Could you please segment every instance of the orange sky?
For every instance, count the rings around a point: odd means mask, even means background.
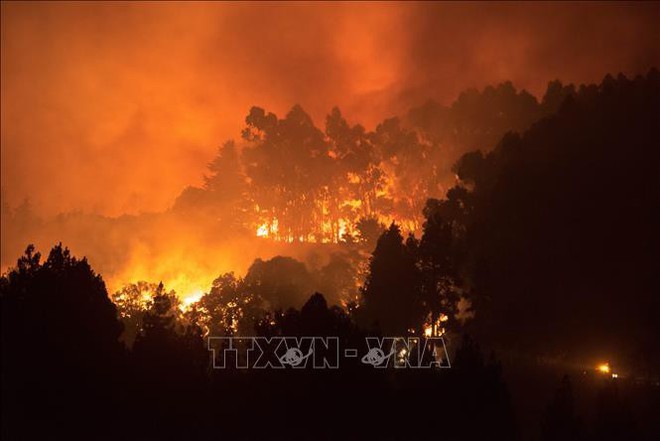
[[[432,97],[448,103],[463,89],[508,80],[539,95],[549,79],[559,78],[567,82],[598,82],[606,72],[642,73],[660,62],[659,3],[633,4],[483,4],[373,3],[341,4],[113,3],[2,3],[1,131],[3,195],[12,206],[28,196],[43,215],[72,210],[114,215],[166,209],[185,185],[200,183],[203,169],[223,139],[237,138],[250,105],[259,105],[280,114],[298,102],[320,123],[333,105],[339,105],[352,120],[372,125],[383,118],[401,112]]]

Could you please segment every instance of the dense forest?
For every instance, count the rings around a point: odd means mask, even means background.
[[[349,123],[335,107],[327,117],[322,131],[299,105],[294,107],[283,119],[254,106],[246,117],[242,139],[224,142],[203,176],[204,186],[186,188],[165,212],[109,217],[77,211],[46,217],[39,216],[28,199],[15,208],[2,203],[2,268],[9,268],[28,242],[44,249],[61,241],[79,254],[89,258],[113,292],[137,280],[163,281],[181,297],[207,290],[219,272],[231,271],[246,274],[257,257],[266,260],[282,254],[295,258],[317,273],[324,273],[336,281],[339,286],[318,285],[332,304],[355,301],[355,288],[363,283],[365,263],[381,232],[394,221],[404,234],[421,235],[427,198],[442,198],[457,181],[453,166],[464,153],[475,150],[490,151],[507,131],[524,132],[535,120],[555,112],[565,97],[576,92],[574,86],[552,81],[540,101],[525,91],[517,91],[510,82],[462,92],[448,107],[430,101],[398,118],[385,119],[370,132],[358,124]],[[286,306],[300,306],[306,298],[299,296],[296,302]],[[336,244],[340,246],[318,247],[314,244]],[[334,273],[345,267],[344,275]]]
[[[208,247],[243,236],[272,243],[279,255],[259,258],[244,273],[219,271],[199,299],[188,302],[157,279],[127,284],[112,293],[85,258],[76,258],[63,244],[55,245],[45,259],[31,245],[1,280],[3,435],[86,436],[92,427],[101,438],[342,439],[532,439],[555,440],[652,439],[660,433],[658,417],[660,361],[657,351],[660,284],[657,271],[660,188],[660,71],[633,78],[606,76],[599,85],[568,86],[552,81],[541,101],[509,84],[464,92],[450,107],[430,102],[401,117],[385,120],[372,131],[346,121],[337,108],[328,115],[322,131],[298,105],[282,118],[256,106],[249,111],[241,142],[226,142],[210,164],[203,186],[184,189],[168,214],[192,229],[203,229]],[[338,336],[343,343],[363,342],[366,336],[444,337],[448,346],[452,369],[378,371],[355,361],[335,371],[213,369],[207,336],[306,336]],[[3,236],[25,237],[17,231],[45,226],[26,206],[12,210],[3,206]],[[102,221],[113,237],[137,220]],[[594,371],[595,363],[606,359],[616,368],[617,378]],[[550,386],[542,393],[526,385],[541,382]]]
[[[510,82],[480,90],[465,90],[449,108],[432,102],[411,110],[405,118],[390,118],[377,125],[374,131],[367,131],[359,124],[351,125],[335,107],[327,117],[324,130],[317,128],[309,115],[299,106],[294,106],[283,118],[254,106],[246,118],[240,154],[233,140],[224,144],[211,164],[203,188],[189,187],[177,199],[174,210],[205,211],[235,228],[244,228],[281,241],[341,242],[353,240],[360,232],[360,224],[372,220],[387,224],[393,220],[410,232],[420,231],[423,220],[422,211],[427,198],[443,196],[454,181],[450,168],[462,152],[491,148],[507,131],[523,131],[539,118],[554,113],[565,97],[575,93],[573,88],[556,81],[550,83],[541,102],[525,91],[518,92]]]

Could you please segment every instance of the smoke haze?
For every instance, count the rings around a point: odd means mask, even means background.
[[[297,4],[39,3],[2,2],[2,199],[13,207],[28,197],[39,214],[48,215],[74,210],[113,216],[167,209],[185,186],[200,184],[204,167],[224,138],[237,138],[250,105],[259,105],[280,114],[299,102],[319,124],[334,105],[338,105],[351,121],[371,127],[385,117],[400,113],[431,98],[449,104],[462,90],[508,80],[538,96],[551,78],[577,83],[599,81],[607,72],[635,75],[659,64],[659,3],[461,4]]]

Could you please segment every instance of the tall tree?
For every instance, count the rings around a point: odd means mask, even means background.
[[[219,148],[216,156],[208,166],[209,174],[204,177],[204,188],[209,194],[211,204],[216,207],[223,220],[223,224],[232,228],[243,228],[248,221],[248,216],[252,209],[249,205],[246,177],[243,172],[239,154],[234,141],[229,140]]]
[[[582,86],[575,95],[567,98],[557,113],[538,122],[522,135],[508,133],[489,154],[473,153],[462,158],[456,170],[469,199],[469,211],[466,217],[467,270],[473,288],[481,339],[514,340],[527,351],[538,350],[538,340],[544,340],[544,351],[582,357],[587,347],[594,355],[617,354],[638,366],[647,363],[659,364],[657,353],[646,350],[659,332],[658,323],[648,311],[658,310],[658,280],[653,262],[658,262],[657,234],[659,189],[658,176],[660,133],[658,122],[660,111],[660,73],[654,69],[646,76],[633,79],[606,77],[600,85]],[[530,330],[521,335],[517,329]],[[620,301],[625,291],[626,302]]]
[[[246,172],[251,181],[252,197],[261,215],[271,227],[277,221],[277,235],[285,240],[296,241],[318,240],[322,234],[321,228],[325,215],[318,203],[331,180],[332,172],[332,160],[329,155],[329,146],[323,134],[300,106],[294,106],[282,120],[272,113],[266,114],[263,109],[253,107],[246,119],[247,128],[243,132],[244,139],[250,143],[243,153]]]
[[[423,233],[418,250],[418,256],[422,279],[421,297],[431,328],[432,335],[438,335],[441,319],[445,318],[451,323],[456,317],[458,310],[458,303],[463,291],[463,284],[460,276],[461,230],[452,220],[448,205],[451,205],[451,200],[439,201],[432,199],[427,202],[424,213],[426,219],[423,229]]]
[[[90,267],[87,260],[74,258],[68,249],[59,244],[51,250],[44,263],[31,244],[12,270],[0,279],[0,307],[2,331],[2,377],[3,433],[18,437],[36,437],[39,431],[49,432],[53,426],[67,433],[80,433],[93,428],[103,427],[108,414],[114,409],[119,391],[123,386],[122,368],[124,352],[119,339],[122,329],[121,323],[117,320],[117,310],[108,297],[104,282]],[[80,416],[74,420],[70,419],[72,414]]]
[[[577,441],[583,439],[582,424],[575,411],[575,406],[571,382],[569,376],[564,376],[559,387],[547,408],[542,421],[542,428],[541,437],[542,441],[557,441],[561,440],[572,441]]]
[[[112,295],[112,300],[117,308],[119,316],[124,326],[124,330],[122,334],[122,339],[127,346],[132,346],[143,325],[145,313],[151,309],[155,295],[159,292],[160,285],[143,281],[129,284],[123,287]]]
[[[359,309],[359,318],[368,326],[377,325],[381,331],[393,335],[407,335],[410,329],[418,328],[422,320],[422,310],[420,300],[420,275],[416,263],[414,251],[404,243],[399,227],[393,223],[380,237],[370,260],[369,271],[366,281],[361,290],[363,298],[363,304]]]
[[[254,290],[250,290],[249,287],[243,279],[237,277],[232,273],[225,273],[214,280],[210,292],[206,294],[197,302],[193,305],[188,315],[192,320],[203,328],[205,332],[212,336],[233,335],[253,335],[255,325],[265,313],[265,302]]]

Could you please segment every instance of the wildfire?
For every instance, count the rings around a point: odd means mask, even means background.
[[[441,314],[435,322],[436,323],[431,323],[427,321],[424,326],[423,331],[425,337],[438,337],[443,335],[446,331],[442,324],[442,323],[447,322],[449,318],[446,314]]]
[[[358,238],[358,230],[356,226],[360,219],[357,215],[354,217],[342,217],[334,220],[326,219],[319,223],[319,230],[314,232],[303,234],[297,236],[285,230],[280,231],[277,218],[254,225],[255,237],[269,239],[278,242],[286,242],[291,243],[297,241],[315,243],[336,243]],[[377,216],[376,218],[380,224],[387,225],[396,219],[386,216]],[[344,206],[356,208],[360,206],[360,201],[345,201]],[[405,219],[399,219],[398,222],[402,225],[412,225],[413,221]],[[415,228],[408,228],[408,231],[415,232]]]
[[[256,233],[257,237],[268,237],[268,232],[269,234],[268,228],[268,224],[266,223],[264,223],[257,228],[257,232]]]
[[[181,303],[179,307],[181,311],[185,311],[189,309],[192,305],[200,300],[205,293],[200,289],[199,289],[186,296],[181,299]]]
[[[275,218],[269,222],[267,221],[257,226],[256,235],[258,237],[265,238],[269,238],[279,240],[278,229],[278,220]]]
[[[344,238],[347,234],[349,234],[350,225],[346,220],[342,219],[340,219],[338,223],[339,225],[339,236],[340,238]]]
[[[108,287],[110,292],[116,292],[128,285],[144,281],[154,284],[163,283],[166,292],[174,291],[180,301],[180,308],[185,309],[201,298],[205,290],[209,289],[213,281],[228,265],[221,261],[214,259],[201,260],[198,256],[191,254],[181,254],[171,255],[158,253],[153,255],[141,255],[127,264],[124,270],[109,278]],[[151,300],[152,292],[142,292],[142,303],[146,303]]]

